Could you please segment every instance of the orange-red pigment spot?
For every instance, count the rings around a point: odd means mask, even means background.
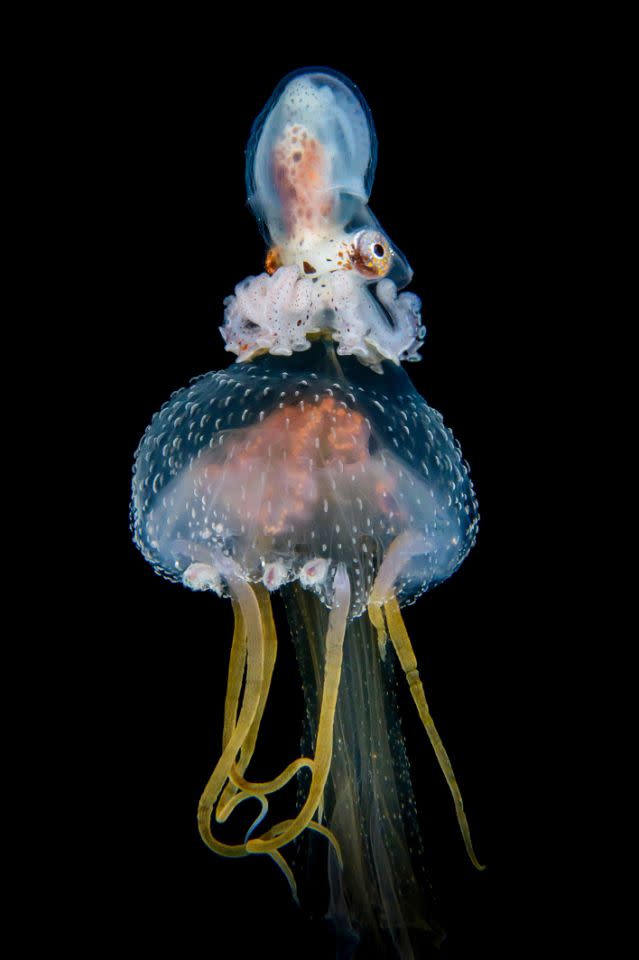
[[[279,247],[272,247],[267,253],[265,264],[265,269],[268,274],[271,275],[281,266],[281,253]]]

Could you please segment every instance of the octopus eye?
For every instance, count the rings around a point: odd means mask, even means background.
[[[389,271],[391,263],[392,251],[386,237],[378,231],[372,230],[365,230],[356,235],[354,244],[353,257],[353,263],[358,272],[367,278],[374,279],[385,276]]]

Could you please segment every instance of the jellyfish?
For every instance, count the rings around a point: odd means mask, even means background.
[[[412,269],[367,207],[378,153],[371,113],[357,88],[337,71],[324,69],[298,71],[283,80],[254,124],[247,149],[247,197],[268,246],[264,272],[241,281],[226,300],[221,334],[234,362],[225,370],[207,373],[173,395],[151,421],[136,452],[131,513],[135,544],[160,575],[196,591],[208,591],[231,600],[236,622],[230,648],[219,757],[199,802],[198,823],[203,842],[216,854],[229,858],[268,857],[282,871],[295,898],[298,884],[288,853],[305,837],[323,845],[329,915],[345,942],[367,944],[366,956],[388,950],[403,958],[415,955],[416,931],[435,931],[412,861],[419,842],[409,770],[391,681],[395,670],[401,671],[447,783],[468,857],[479,870],[457,781],[430,712],[416,656],[400,610],[455,572],[476,540],[478,509],[468,469],[451,431],[415,389],[401,362],[419,360],[425,336],[419,297],[402,289],[411,281]],[[277,658],[278,637],[271,599],[280,595],[296,649],[308,708],[302,753],[261,783],[249,776]],[[218,828],[251,799],[259,812],[249,830],[233,842],[220,839]],[[272,798],[296,779],[299,801],[286,819],[270,822]]]

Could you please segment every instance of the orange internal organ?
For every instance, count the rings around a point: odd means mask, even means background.
[[[289,125],[285,129],[282,138],[273,151],[273,166],[276,188],[282,204],[284,224],[290,239],[303,239],[304,233],[319,233],[333,206],[325,166],[325,152],[320,142],[314,138],[299,124]]]
[[[210,463],[198,472],[195,492],[200,498],[210,496],[229,517],[247,519],[266,535],[279,534],[310,521],[319,506],[329,501],[334,487],[331,482],[346,479],[355,471],[361,476],[369,471],[371,460],[369,449],[370,426],[363,415],[328,395],[315,403],[302,401],[276,409],[260,422],[232,433],[234,442],[221,448],[225,452],[223,462]],[[393,479],[385,476],[385,488],[392,489]],[[379,477],[379,464],[370,473]]]

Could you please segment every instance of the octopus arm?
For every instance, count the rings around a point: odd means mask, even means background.
[[[366,342],[384,359],[388,359],[397,363],[404,360],[418,361],[422,358],[419,353],[427,330],[421,320],[421,300],[415,293],[405,292],[398,295],[396,284],[387,278],[378,282],[376,290],[377,298],[393,322],[391,327],[384,317],[372,327],[366,338]]]
[[[387,277],[376,285],[377,299],[348,272],[336,271],[319,284],[299,275],[298,267],[292,265],[279,268],[270,276],[266,274],[248,278],[236,286],[234,295],[225,300],[225,320],[221,331],[228,351],[236,353],[240,362],[245,362],[266,351],[272,354],[290,356],[293,352],[307,350],[310,345],[309,336],[327,330],[339,344],[339,355],[354,355],[363,363],[381,373],[381,360],[390,360],[397,364],[404,360],[420,360],[419,353],[426,331],[421,322],[421,301],[414,293],[398,294],[396,284]]]
[[[317,332],[319,328],[314,323],[312,306],[313,296],[311,283],[300,276],[296,266],[280,267],[271,277],[265,273],[257,277],[249,277],[236,286],[234,294],[225,300],[225,317],[221,332],[226,344],[226,350],[237,354],[238,361],[245,362],[266,351],[276,355],[290,356],[295,351],[307,350],[311,344],[306,335]]]

